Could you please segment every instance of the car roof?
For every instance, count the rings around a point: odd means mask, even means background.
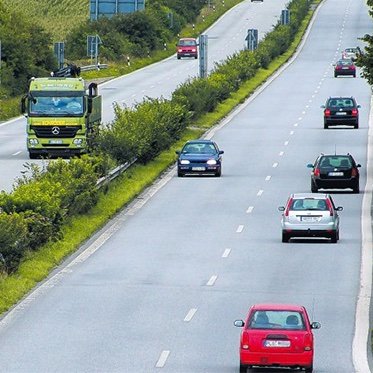
[[[352,96],[331,96],[327,99],[329,100],[334,99],[354,99],[354,97]]]
[[[352,157],[352,155],[348,153],[346,154],[320,154],[320,157],[326,156],[329,157]]]
[[[202,139],[200,140],[190,140],[185,143],[188,144],[198,144],[202,143],[211,144],[214,142],[212,140]]]
[[[254,310],[278,310],[297,311],[303,311],[304,307],[300,305],[292,304],[287,304],[267,303],[263,303],[261,304],[256,304],[252,306],[253,311]]]
[[[328,194],[324,194],[306,193],[295,193],[290,196],[294,199],[309,199],[307,198],[314,199],[325,199],[329,197],[329,195]]]
[[[186,37],[185,38],[181,38],[178,40],[196,40],[196,38]]]

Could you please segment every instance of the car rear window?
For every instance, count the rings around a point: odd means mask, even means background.
[[[291,211],[298,211],[313,210],[324,211],[328,210],[327,204],[325,200],[323,199],[303,198],[305,199],[293,199],[290,208]]]
[[[346,59],[347,60],[340,60],[338,61],[338,65],[348,66],[353,64],[354,63],[350,60]]]
[[[300,312],[295,311],[277,310],[269,310],[265,311],[259,310],[261,311],[255,311],[251,318],[249,322],[248,329],[274,329],[297,330],[304,330],[306,329],[304,321],[303,316]]]
[[[330,99],[328,103],[328,106],[331,107],[354,107],[355,105],[354,100],[350,98],[339,98],[337,99]]]
[[[350,158],[346,156],[332,156],[330,157],[322,157],[320,160],[320,168],[328,168],[333,167],[331,168],[348,167],[348,168],[352,167],[352,163]]]
[[[179,40],[179,41],[178,45],[181,46],[194,46],[196,45],[196,41],[194,40]]]

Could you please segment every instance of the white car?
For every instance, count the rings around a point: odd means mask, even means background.
[[[345,59],[351,59],[352,61],[356,61],[357,58],[360,53],[360,49],[358,48],[346,48],[342,53],[342,58]]]

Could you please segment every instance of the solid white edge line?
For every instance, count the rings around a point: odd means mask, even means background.
[[[190,309],[186,316],[185,315],[184,321],[186,322],[190,322],[193,317],[197,311],[197,308],[194,308]]]
[[[368,344],[369,328],[369,314],[372,286],[372,232],[371,209],[372,198],[373,176],[372,168],[373,162],[373,98],[371,98],[369,121],[367,158],[367,179],[364,192],[362,207],[361,225],[362,239],[361,257],[360,278],[360,290],[357,299],[355,321],[355,330],[352,348],[353,362],[356,373],[364,373],[371,372],[369,367],[367,355]]]
[[[169,356],[170,352],[169,350],[165,350],[163,351],[162,351],[160,356],[155,366],[157,368],[163,368]]]

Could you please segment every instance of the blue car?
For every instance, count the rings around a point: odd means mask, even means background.
[[[193,140],[187,142],[184,146],[181,151],[175,151],[179,155],[177,163],[177,173],[180,178],[188,174],[212,174],[218,177],[221,177],[222,167],[222,154],[225,152],[219,149],[216,143],[210,140]]]

